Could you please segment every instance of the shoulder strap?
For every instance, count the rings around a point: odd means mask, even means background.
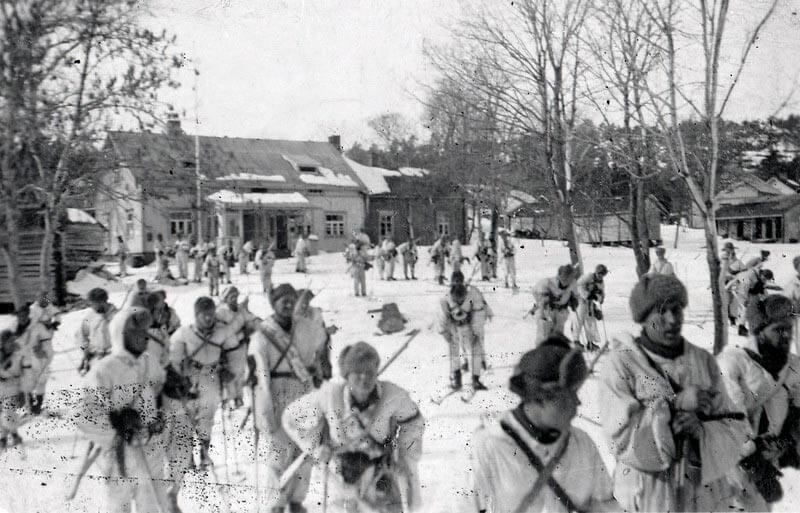
[[[260,331],[263,333],[269,343],[271,343],[280,353],[279,357],[275,364],[269,372],[275,372],[279,366],[283,361],[287,355],[293,344],[293,340],[291,338],[288,345],[284,348],[279,344],[273,335],[270,330],[262,328]]]
[[[573,512],[582,513],[583,510],[576,506],[570,497],[557,481],[552,477],[552,472],[559,462],[566,450],[569,440],[569,433],[560,449],[550,460],[546,466],[541,461],[515,431],[506,423],[506,422],[501,421],[500,425],[504,432],[513,440],[526,456],[530,463],[538,473],[538,477],[533,487],[530,491],[524,498],[522,503],[516,508],[515,512],[522,512],[526,510],[535,499],[545,482],[553,492],[557,498],[568,511]]]
[[[188,356],[188,359],[193,359],[193,357],[197,355],[206,345],[211,345],[218,348],[222,351],[222,344],[217,344],[213,342],[209,339],[201,334],[192,326],[191,330],[195,335],[201,339],[202,343],[192,354]]]

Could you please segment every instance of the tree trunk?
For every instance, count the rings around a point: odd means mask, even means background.
[[[0,247],[0,253],[4,258],[7,271],[9,290],[13,299],[15,309],[20,308],[25,303],[21,295],[22,289],[22,282],[18,258],[19,252],[19,236],[17,219],[18,217],[16,207],[9,202],[6,202],[5,209],[5,230],[7,239]]]
[[[498,230],[499,212],[497,208],[493,206],[492,210],[491,225],[491,229],[490,240],[493,253],[495,257],[492,261],[492,277],[497,278],[498,255],[497,246],[497,236]]]
[[[718,242],[716,230],[716,224],[715,213],[703,214],[707,253],[707,258],[710,274],[710,283],[712,295],[714,323],[714,340],[713,353],[716,355],[720,353],[727,344],[727,315],[723,310],[724,300],[722,296],[723,292],[720,280],[720,273],[721,269],[720,262],[718,255]]]
[[[633,250],[636,262],[636,268],[637,276],[641,277],[649,271],[651,265],[649,255],[649,231],[647,225],[646,208],[644,194],[644,185],[640,179],[631,177],[629,181],[630,207],[630,230]]]
[[[65,256],[65,248],[63,236],[59,226],[59,230],[54,233],[53,259],[55,268],[54,271],[54,281],[55,303],[58,306],[64,306],[66,302],[67,291],[66,288],[66,270],[64,264]]]
[[[52,291],[52,283],[51,262],[54,240],[54,228],[55,222],[52,218],[53,210],[46,206],[43,216],[44,222],[44,229],[42,242],[40,250],[39,268],[40,276],[40,282],[39,291]]]
[[[577,231],[575,227],[571,201],[567,201],[562,203],[563,220],[566,238],[570,256],[571,265],[580,267],[582,273],[584,271],[582,263]]]

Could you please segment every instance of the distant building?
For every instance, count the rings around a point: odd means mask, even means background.
[[[342,156],[338,135],[326,141],[300,141],[199,136],[199,175],[195,168],[195,138],[182,132],[179,121],[171,119],[166,133],[109,132],[105,147],[117,164],[104,174],[96,198],[96,216],[109,230],[109,251],[116,252],[116,237],[121,234],[132,254],[150,260],[157,234],[161,234],[167,243],[173,243],[182,232],[189,238],[197,237],[199,227],[203,238],[221,245],[231,241],[236,249],[249,239],[259,244],[268,238],[275,241],[278,256],[288,256],[299,234],[316,235],[318,248],[325,251],[342,250],[350,233],[363,225],[367,189]],[[197,184],[200,180],[200,201],[198,206]]]
[[[630,225],[630,199],[625,196],[616,196],[581,200],[577,197],[573,207],[573,218],[579,242],[597,245],[632,244]],[[520,206],[515,212],[516,216],[531,216],[525,222],[530,224],[537,232],[535,236],[547,239],[566,240],[567,228],[558,204],[552,201],[548,202],[540,200],[535,203]],[[646,220],[651,241],[655,244],[661,243],[660,225],[662,216],[668,214],[666,209],[653,195],[648,195],[646,201]]]
[[[374,242],[388,235],[398,242],[408,240],[413,227],[413,234],[420,245],[430,245],[442,234],[453,236],[465,243],[466,235],[466,195],[456,186],[437,177],[425,169],[404,167],[397,170],[391,170],[363,165],[351,160],[346,160],[367,187],[369,192],[365,225],[366,232]]]
[[[760,242],[797,242],[800,238],[800,194],[783,194],[779,195],[765,195],[732,204],[721,204],[716,211],[717,231],[721,237]]]

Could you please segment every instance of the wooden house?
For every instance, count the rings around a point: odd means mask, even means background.
[[[66,294],[66,281],[73,279],[78,271],[99,258],[104,251],[107,230],[90,215],[82,210],[67,207],[60,216],[52,247],[48,248],[51,254],[49,271],[54,278],[52,282],[56,298],[62,302]],[[44,237],[43,222],[38,205],[32,205],[28,208],[24,208],[18,228],[19,232],[19,245],[18,260],[21,279],[21,293],[23,301],[30,302],[35,301],[42,290],[40,276],[40,258]],[[0,304],[13,304],[9,282],[9,270],[6,260],[0,256]]]
[[[597,245],[627,245],[631,243],[629,199],[626,195],[606,198],[597,198],[576,201],[573,208],[573,216],[578,236],[579,242]],[[517,223],[521,226],[533,226],[536,231],[536,236],[547,239],[566,240],[566,227],[559,211],[560,206],[552,200],[548,201],[539,200],[535,203],[519,206],[513,215],[526,219],[526,225]],[[665,211],[655,197],[648,195],[646,209],[647,224],[651,240],[654,244],[661,243],[660,222]]]
[[[367,187],[369,194],[364,228],[374,243],[385,237],[389,237],[399,243],[408,239],[413,228],[413,234],[420,245],[432,245],[441,234],[453,236],[465,243],[467,226],[466,213],[466,195],[459,188],[425,169],[405,167],[393,170],[363,165],[350,159],[346,160]]]
[[[174,243],[182,232],[190,239],[201,232],[203,239],[216,242],[218,246],[232,241],[235,249],[251,239],[256,244],[275,240],[277,256],[288,256],[299,234],[316,235],[318,249],[325,251],[340,251],[351,232],[363,226],[366,195],[366,188],[346,162],[341,152],[338,135],[326,141],[299,141],[199,136],[199,173],[195,165],[195,138],[183,133],[177,120],[173,119],[164,134],[121,132],[109,132],[106,147],[118,163],[104,175],[105,187],[97,194],[96,209],[98,219],[109,226],[109,250],[116,251],[116,236],[122,235],[132,254],[141,256],[147,261],[153,257],[153,246],[159,233],[168,245]]]
[[[745,201],[732,204],[722,204],[716,210],[717,230],[721,237],[758,242],[797,242],[800,238],[800,194],[782,194],[757,197]]]

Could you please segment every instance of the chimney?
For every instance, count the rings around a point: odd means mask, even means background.
[[[342,153],[343,149],[341,145],[341,136],[339,135],[332,135],[328,137],[328,139],[329,143],[334,146],[337,150],[338,151]]]
[[[173,112],[169,112],[167,115],[166,132],[167,136],[178,136],[183,134],[181,127],[180,119],[177,113]]]

